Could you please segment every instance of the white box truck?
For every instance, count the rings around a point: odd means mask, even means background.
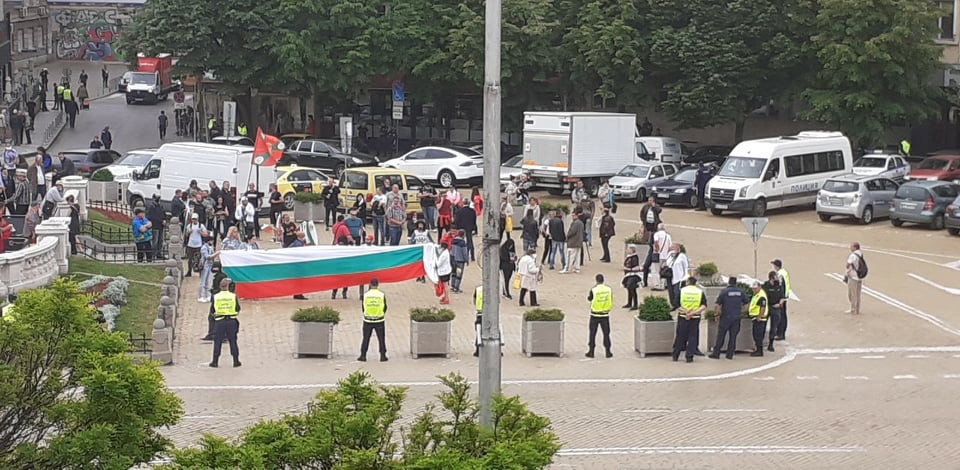
[[[209,181],[216,181],[219,187],[226,180],[241,194],[245,191],[249,183],[258,183],[259,190],[267,194],[270,183],[275,181],[275,167],[264,167],[259,169],[259,182],[257,168],[252,162],[253,148],[203,143],[183,142],[162,145],[141,171],[135,172],[127,190],[127,202],[133,207],[141,205],[155,194],[159,194],[163,205],[168,209],[176,189],[187,190],[192,180],[196,180],[200,188],[208,188]]]
[[[627,164],[651,158],[643,145],[636,142],[636,116],[632,114],[581,112],[525,112],[523,132],[523,170],[531,175],[537,187],[545,187],[551,194],[558,195],[581,179],[590,193],[595,193],[602,180],[612,177]]]

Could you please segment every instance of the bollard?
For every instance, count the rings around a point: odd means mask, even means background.
[[[172,328],[166,327],[166,323],[162,318],[157,318],[153,324],[152,337],[151,360],[157,361],[164,365],[169,365],[173,363],[172,344],[173,337],[172,332]]]

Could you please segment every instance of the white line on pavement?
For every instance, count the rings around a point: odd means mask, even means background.
[[[960,289],[948,287],[944,286],[920,276],[913,273],[908,273],[907,275],[921,282],[944,291],[950,294],[955,295],[960,295]]]
[[[869,380],[869,377],[863,376],[844,376],[844,379],[849,380]]]
[[[905,374],[907,375],[897,375],[893,376],[893,379],[898,380],[913,380],[918,378],[914,375],[910,374]]]
[[[775,378],[771,376],[767,376],[763,377],[754,377],[754,380],[763,381],[771,381],[775,380]]]
[[[929,355],[915,354],[910,354],[912,355],[907,355],[906,358],[915,359],[923,359],[931,357]]]
[[[819,377],[817,376],[796,376],[796,379],[801,380],[819,380]]]
[[[622,412],[625,413],[669,413],[673,411],[669,409],[629,409]]]
[[[794,351],[798,355],[821,354],[821,355],[838,354],[844,355],[853,354],[888,353],[926,352],[949,353],[960,351],[960,346],[903,346],[901,347],[860,347],[844,348],[808,349],[801,349]],[[959,353],[954,357],[960,357]]]
[[[837,356],[814,356],[813,359],[818,360],[835,360],[840,358]]]
[[[703,412],[710,413],[762,413],[769,411],[766,409],[704,409]]]
[[[887,357],[883,355],[869,355],[867,356],[863,356],[860,358],[865,359],[883,359]]]
[[[821,453],[856,453],[865,452],[865,448],[858,446],[830,447],[822,446],[790,446],[769,445],[765,446],[674,446],[652,447],[625,447],[603,448],[578,448],[560,449],[556,455],[563,457],[612,455],[665,454],[774,454]]]
[[[960,378],[960,374],[946,374],[942,376],[945,379],[956,379]]]

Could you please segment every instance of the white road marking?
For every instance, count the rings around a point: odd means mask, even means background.
[[[762,413],[769,411],[766,409],[704,409],[703,412],[710,413]]]
[[[644,447],[587,448],[576,448],[560,449],[556,455],[560,457],[585,456],[616,455],[683,454],[797,454],[804,453],[817,454],[840,453],[858,453],[865,452],[865,448],[858,446],[828,447],[824,446],[793,446],[768,445],[764,446],[678,446]]]
[[[942,266],[952,269],[956,270],[960,270],[960,260],[957,260],[957,261],[946,263]]]
[[[844,379],[847,380],[869,380],[869,377],[863,376],[844,376]]]
[[[820,354],[824,355],[833,354],[849,355],[860,354],[883,353],[911,353],[915,352],[936,353],[947,353],[960,352],[960,346],[913,346],[895,347],[864,347],[842,348],[806,349],[801,349],[793,351],[798,355]],[[954,357],[960,357],[959,353]]]
[[[960,378],[960,374],[946,374],[942,376],[945,379],[956,379]]]
[[[796,379],[799,380],[819,380],[819,377],[817,376],[796,376]]]
[[[763,381],[774,381],[775,379],[774,377],[770,376],[767,376],[763,377],[754,377],[754,380]]]
[[[960,296],[960,289],[956,288],[947,287],[939,284],[935,282],[913,273],[908,273],[907,275],[921,282],[944,291],[950,294]]]
[[[835,360],[840,358],[837,356],[814,356],[813,359],[818,360]]]
[[[945,323],[937,317],[915,308],[871,288],[864,286],[863,292],[889,305],[897,308],[911,315],[924,320],[930,323],[944,331],[955,335],[960,336],[960,330],[950,326]],[[842,283],[844,277],[839,274],[835,273],[825,273],[825,275]]]
[[[868,356],[863,356],[860,358],[865,359],[883,359],[887,357],[883,355],[866,355]]]
[[[913,380],[918,378],[914,375],[910,374],[905,374],[907,375],[897,375],[893,376],[893,379],[898,380]]]
[[[931,357],[929,355],[915,354],[910,354],[912,355],[907,355],[906,358],[913,359],[923,359]]]

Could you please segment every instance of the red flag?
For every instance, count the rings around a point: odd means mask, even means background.
[[[253,154],[253,164],[263,166],[272,166],[276,165],[277,161],[282,157],[285,146],[277,137],[265,134],[258,126]]]

